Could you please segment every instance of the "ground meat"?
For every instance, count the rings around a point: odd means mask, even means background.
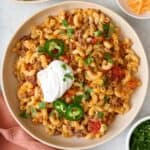
[[[34,96],[34,89],[30,90],[28,93],[27,91],[27,96],[29,97]]]
[[[26,75],[25,80],[30,82],[35,86],[37,84],[36,79],[36,77],[34,76],[27,76]]]
[[[26,70],[31,71],[33,69],[33,65],[29,63],[27,64],[26,65]]]
[[[75,43],[70,42],[69,45],[69,50],[73,50],[77,48],[76,47]]]
[[[123,104],[123,102],[120,98],[114,97],[112,98],[111,98],[109,102],[112,106],[117,107],[121,107]]]

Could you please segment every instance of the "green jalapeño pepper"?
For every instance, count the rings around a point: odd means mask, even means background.
[[[41,52],[46,53],[52,57],[54,58],[58,58],[60,56],[64,54],[64,47],[65,49],[64,41],[63,41],[59,39],[50,39],[52,40],[47,40],[44,46],[45,47],[39,47],[39,50],[37,51]]]
[[[67,109],[67,105],[64,100],[59,98],[60,99],[58,99],[55,101],[54,101],[53,105],[56,110],[60,113],[65,114],[65,113]]]
[[[82,107],[78,104],[70,104],[67,109],[66,113],[65,114],[65,118],[71,121],[73,121],[80,120],[83,116],[84,112]]]

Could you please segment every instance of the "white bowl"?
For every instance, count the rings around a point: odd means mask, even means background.
[[[130,143],[130,139],[132,135],[132,134],[137,127],[142,123],[148,120],[150,120],[150,116],[146,116],[148,117],[145,117],[139,120],[133,124],[129,131],[128,136],[127,134],[126,145],[126,150],[130,150],[130,146],[129,148]]]
[[[54,5],[50,6],[50,7],[41,11],[30,18],[24,23],[21,26],[13,37],[8,46],[3,57],[2,67],[1,72],[1,77],[2,89],[5,101],[10,111],[14,118],[21,127],[30,135],[34,138],[43,143],[50,146],[67,150],[68,149],[74,150],[77,149],[88,149],[102,144],[109,141],[113,138],[120,134],[133,120],[141,109],[143,103],[145,98],[148,85],[148,80],[149,76],[147,59],[141,42],[134,30],[124,19],[117,14],[110,10],[100,5],[94,3],[75,1],[67,1]],[[73,8],[93,8],[101,10],[112,18],[121,29],[124,36],[131,38],[134,44],[133,48],[140,57],[141,59],[141,63],[139,69],[138,75],[143,83],[141,87],[137,89],[133,96],[131,101],[132,107],[130,111],[124,115],[117,116],[106,135],[99,139],[88,140],[81,138],[66,138],[59,136],[49,136],[47,133],[46,135],[44,130],[41,126],[35,125],[29,120],[25,120],[20,118],[18,114],[19,114],[18,101],[16,95],[17,87],[17,83],[16,79],[13,74],[13,65],[16,57],[14,53],[11,52],[12,47],[13,47],[17,40],[23,36],[28,34],[30,27],[34,24],[38,24],[42,22],[44,18],[50,15],[56,15],[59,11],[72,9]]]
[[[20,3],[29,3],[30,4],[41,3],[46,2],[51,0],[14,0],[15,2]]]
[[[150,19],[150,12],[145,13],[140,15],[138,15],[131,11],[127,3],[128,0],[116,0],[116,2],[123,12],[124,12],[128,15],[137,19]]]

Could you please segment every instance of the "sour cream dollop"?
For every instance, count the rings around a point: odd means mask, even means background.
[[[62,61],[58,60],[54,60],[54,61],[50,63],[48,67],[42,70],[37,73],[37,78],[43,93],[45,103],[46,102],[52,102],[59,98],[72,86],[74,79],[72,68]]]

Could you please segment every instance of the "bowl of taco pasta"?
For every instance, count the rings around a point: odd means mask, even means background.
[[[37,140],[49,146],[64,149],[87,149],[104,143],[119,135],[132,121],[136,116],[143,104],[147,89],[148,81],[148,65],[143,46],[134,30],[124,19],[114,12],[97,4],[85,2],[68,1],[54,5],[36,14],[27,20],[17,31],[10,42],[4,54],[1,73],[2,90],[5,98],[5,101],[11,113],[20,126],[30,135]]]

